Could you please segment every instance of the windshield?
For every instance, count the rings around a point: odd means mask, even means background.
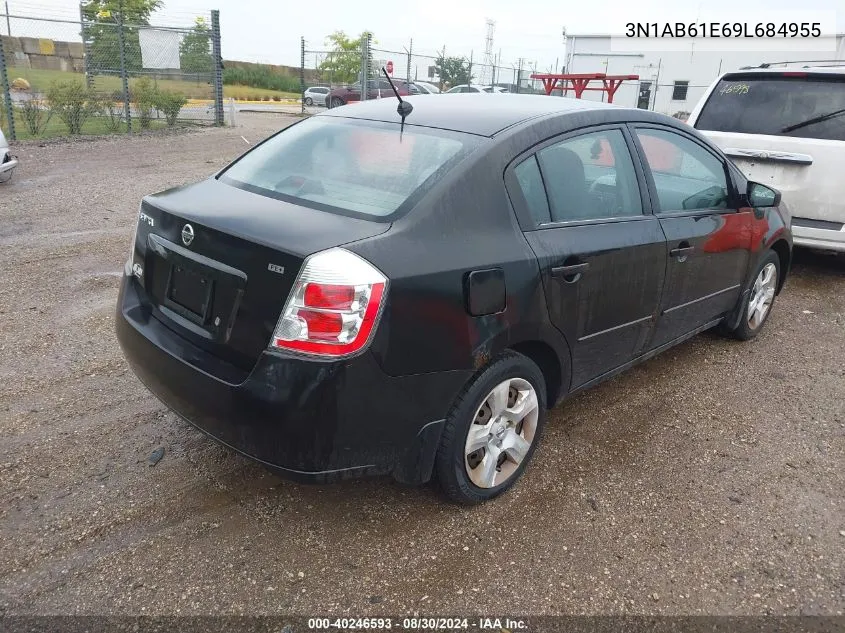
[[[723,132],[731,132],[837,140],[845,140],[845,79],[835,79],[783,76],[765,77],[757,76],[730,76],[720,81],[705,104],[695,125],[696,129]]]
[[[366,217],[384,217],[392,214],[416,192],[425,185],[429,185],[464,155],[475,141],[468,135],[412,127],[406,124],[400,137],[400,124],[372,122],[331,117],[314,117],[286,129],[246,154],[219,177],[224,182],[262,194],[326,210],[339,211]]]

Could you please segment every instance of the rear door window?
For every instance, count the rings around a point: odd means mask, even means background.
[[[632,159],[622,132],[617,129],[610,129],[575,136],[538,151],[538,158],[550,202],[552,222],[610,218],[641,215],[643,211]]]
[[[533,155],[514,168],[515,175],[529,212],[537,225],[548,223],[551,219],[546,193],[536,157]]]
[[[708,98],[695,124],[696,129],[711,131],[798,137],[845,141],[845,77],[832,79],[809,76],[796,76],[764,75],[759,73],[755,75],[730,75],[722,79]]]
[[[219,176],[222,181],[257,193],[327,210],[345,211],[363,217],[389,217],[418,190],[441,176],[477,144],[477,140],[469,135],[405,126],[402,135],[398,124],[315,117],[291,126],[246,154]]]

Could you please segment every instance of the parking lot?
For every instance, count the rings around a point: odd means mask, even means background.
[[[0,188],[0,613],[23,613],[400,615],[421,614],[841,614],[845,608],[845,258],[799,251],[792,274],[763,333],[748,344],[706,333],[556,408],[528,472],[511,493],[482,507],[460,508],[447,504],[434,487],[408,488],[382,479],[308,487],[279,479],[189,427],[149,394],[127,367],[114,337],[113,309],[141,196],[204,177],[294,117],[243,112],[237,128],[16,146],[22,164],[12,183]],[[148,457],[161,447],[165,456],[153,467]]]

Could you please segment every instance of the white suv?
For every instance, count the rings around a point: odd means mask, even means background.
[[[793,64],[769,65],[723,74],[707,91],[689,117],[688,123],[710,138],[723,149],[750,180],[772,186],[780,191],[791,214],[794,243],[803,246],[845,252],[845,66],[808,65],[797,67]]]
[[[0,132],[0,177],[0,182],[5,182],[11,178],[12,173],[18,162],[16,158],[11,155],[9,146],[1,129]]]

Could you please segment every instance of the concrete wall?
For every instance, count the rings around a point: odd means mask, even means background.
[[[83,72],[83,46],[81,42],[68,42],[26,37],[18,37],[0,36],[8,65],[21,68],[28,68],[42,70],[55,70],[69,72]]]

